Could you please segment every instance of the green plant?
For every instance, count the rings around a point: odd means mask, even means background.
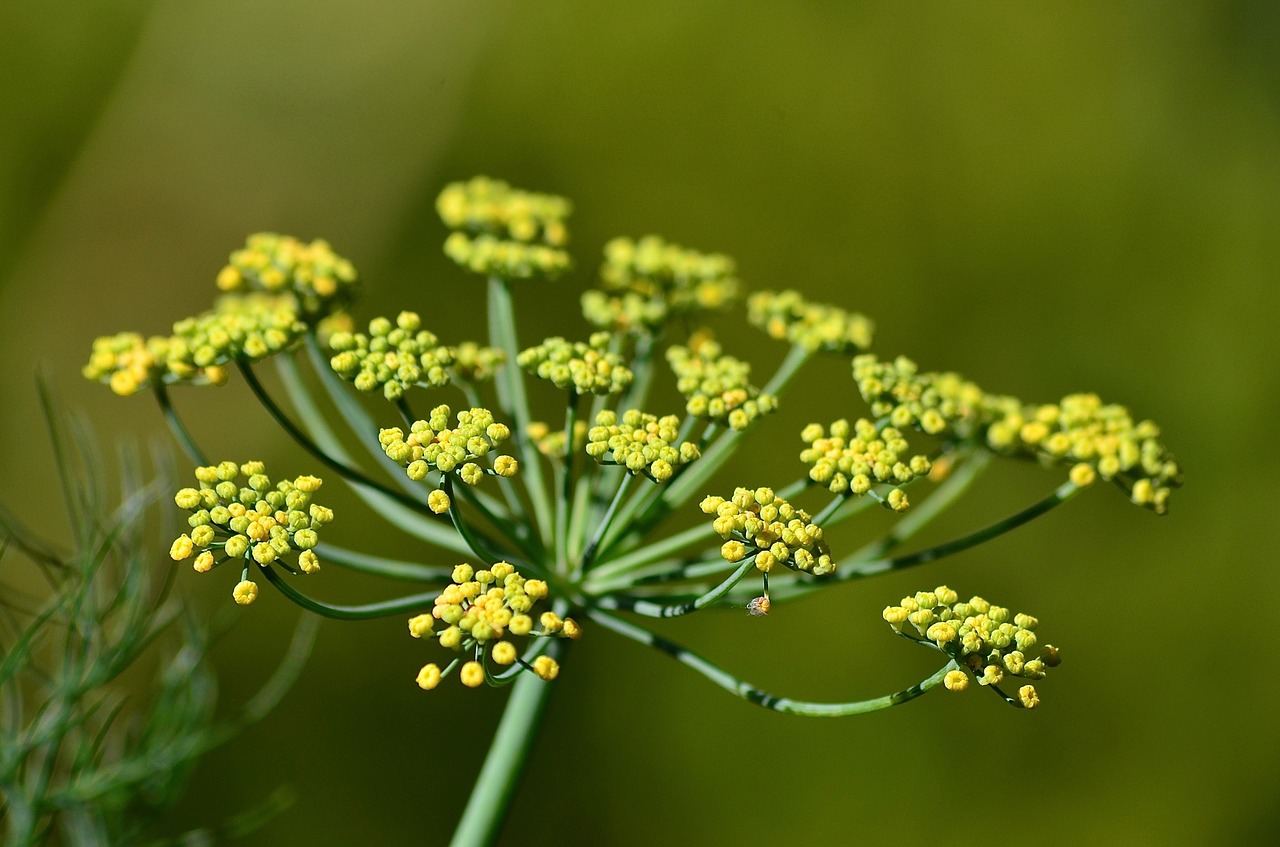
[[[874,328],[868,318],[788,292],[758,292],[747,298],[747,320],[790,349],[777,372],[757,388],[748,363],[729,355],[704,330],[680,333],[707,310],[728,308],[740,295],[733,261],[648,238],[606,244],[600,287],[582,295],[583,315],[596,329],[585,342],[552,337],[525,348],[518,341],[511,287],[526,280],[553,278],[567,268],[567,201],[481,178],[446,187],[436,207],[451,232],[444,252],[487,282],[489,344],[441,342],[415,311],[374,319],[356,332],[345,312],[358,291],[355,269],[326,244],[273,235],[253,235],[216,278],[225,294],[213,311],[176,323],[172,336],[147,338],[130,333],[97,340],[86,374],[123,394],[149,390],[197,467],[195,484],[176,493],[191,529],[174,543],[171,555],[203,572],[226,566],[239,572],[233,595],[243,605],[258,597],[255,575],[310,612],[347,620],[408,613],[410,635],[435,638],[452,661],[424,664],[416,679],[428,691],[456,672],[464,686],[515,686],[454,840],[458,844],[488,843],[496,835],[567,643],[592,626],[662,650],[728,691],[766,708],[803,715],[851,715],[903,703],[940,685],[957,692],[974,680],[1020,709],[1039,705],[1035,682],[1059,661],[1058,649],[1039,643],[1038,621],[975,597],[965,602],[946,585],[918,593],[883,611],[895,633],[943,654],[936,673],[891,695],[844,703],[808,703],[765,693],[636,622],[729,605],[763,618],[773,606],[834,585],[934,560],[983,543],[1042,515],[1101,479],[1121,487],[1134,503],[1163,514],[1182,474],[1152,424],[1086,393],[1041,405],[989,393],[956,374],[922,372],[907,358],[884,360],[868,353]],[[441,550],[435,562],[394,561],[322,543],[319,536],[334,514],[311,499],[322,483],[310,475],[273,485],[260,461],[210,463],[188,434],[167,394],[174,384],[221,384],[236,368],[266,410],[316,460],[352,487],[378,517]],[[706,489],[761,417],[774,411],[800,368],[816,355],[846,356],[870,416],[805,426],[796,445],[804,473],[789,486]],[[958,498],[994,457],[1035,461],[1066,476],[1045,498],[992,525],[942,544],[900,555],[897,549]],[[347,606],[318,601],[295,586],[325,562],[420,584],[425,590],[376,604]],[[841,554],[834,529],[870,507],[902,515],[892,530],[859,550]],[[648,411],[646,398],[665,357],[685,402],[684,417]],[[563,423],[532,421],[527,391],[556,391],[563,399]],[[273,357],[293,408],[287,411],[258,379],[255,367]],[[685,531],[665,529],[672,514],[700,509],[706,520]],[[333,425],[335,415],[369,452],[357,462]],[[381,394],[388,404],[372,416],[351,390]],[[464,401],[459,413],[436,399],[448,388]],[[304,363],[324,391],[320,400],[308,391]],[[410,403],[423,393],[433,398],[425,418]],[[935,489],[916,506],[910,500],[931,483]],[[436,307],[461,296],[449,287]]]
[[[140,458],[129,450],[121,453],[120,504],[112,509],[91,434],[81,420],[62,416],[41,387],[70,525],[70,546],[46,541],[0,508],[0,560],[6,580],[0,604],[0,800],[6,843],[15,847],[47,843],[74,845],[166,845],[233,837],[255,828],[289,802],[286,794],[276,790],[257,806],[220,824],[169,837],[162,836],[162,814],[181,796],[196,760],[272,710],[289,689],[307,659],[316,629],[316,619],[304,616],[277,671],[260,692],[229,718],[216,719],[217,681],[208,654],[214,637],[197,612],[169,592],[172,570],[157,585],[152,581],[158,541],[145,518],[170,487],[171,474],[159,471],[151,482],[143,483]],[[134,696],[120,678],[131,670],[155,665],[155,684],[149,698]],[[20,587],[33,579],[45,583],[29,597]]]

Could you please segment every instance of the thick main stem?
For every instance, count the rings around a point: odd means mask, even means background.
[[[500,831],[514,794],[515,787],[533,743],[537,728],[554,686],[531,673],[524,673],[514,684],[496,732],[459,824],[450,843],[452,847],[482,847],[493,843]],[[554,644],[547,652],[555,654],[559,644]]]

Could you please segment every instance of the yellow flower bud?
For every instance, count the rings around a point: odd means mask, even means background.
[[[945,675],[943,682],[944,686],[947,690],[959,692],[965,690],[969,684],[969,676],[960,670],[952,670]]]
[[[491,647],[491,656],[495,663],[504,666],[510,665],[515,661],[517,654],[516,648],[510,642],[504,641],[498,641]]]
[[[171,558],[175,561],[180,561],[190,556],[194,549],[194,543],[188,535],[184,534],[173,542],[170,552]]]
[[[424,666],[419,672],[416,679],[417,685],[424,690],[431,690],[437,687],[441,679],[441,670],[436,664],[431,663]]]
[[[240,605],[248,605],[253,603],[256,599],[258,595],[258,589],[257,584],[249,580],[241,580],[235,587],[233,591],[233,597],[236,603]]]
[[[558,676],[559,670],[559,665],[555,660],[548,656],[539,656],[533,661],[532,666],[535,673],[541,678],[548,681],[553,680]]]
[[[434,621],[433,617],[429,614],[419,614],[409,620],[408,626],[411,636],[415,638],[420,638],[425,635],[431,634],[433,629]]]
[[[473,688],[480,686],[484,682],[485,676],[484,670],[481,664],[476,661],[469,661],[462,666],[459,677],[462,684],[468,687]]]

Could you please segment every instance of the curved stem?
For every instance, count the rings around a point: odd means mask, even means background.
[[[723,596],[736,585],[754,565],[756,556],[752,555],[743,560],[737,569],[718,585],[690,602],[672,605],[665,605],[642,599],[621,595],[603,595],[595,604],[597,608],[630,611],[644,616],[660,618],[681,616],[695,612],[713,603]]]
[[[486,563],[496,562],[508,557],[497,549],[489,540],[470,528],[462,518],[458,504],[458,498],[455,493],[452,474],[445,474],[442,483],[442,490],[448,495],[450,502],[448,513],[455,529],[470,549],[473,554]],[[516,564],[527,565],[526,561],[510,556]]]
[[[163,383],[156,382],[153,393],[161,408],[171,432],[182,447],[189,459],[201,466],[207,466],[209,463],[206,456],[199,447],[172,405],[167,388]]]
[[[602,611],[589,611],[589,616],[599,624],[634,641],[654,648],[671,656],[683,664],[700,673],[721,688],[753,704],[776,711],[806,716],[833,717],[867,713],[883,709],[912,700],[940,684],[948,672],[958,667],[954,661],[949,662],[925,680],[895,693],[872,699],[839,703],[826,703],[795,700],[770,694],[738,679],[700,656],[673,642],[615,616]]]
[[[449,580],[452,572],[452,568],[441,566],[432,566],[390,559],[343,548],[324,543],[316,547],[317,554],[323,563],[331,562],[355,571],[391,578],[418,581]]]
[[[1045,498],[1015,514],[968,535],[908,555],[885,559],[862,560],[848,559],[838,564],[834,578],[839,581],[861,577],[935,560],[984,543],[1035,519],[1072,498],[1081,489],[1069,480],[1061,485]]]
[[[771,597],[774,601],[795,599],[817,591],[830,582],[842,582],[866,577],[936,560],[984,543],[1027,523],[1069,500],[1079,492],[1080,488],[1069,481],[1062,484],[1048,496],[1017,513],[973,533],[917,552],[896,557],[873,559],[847,559],[837,564],[836,573],[811,583],[791,579],[785,582],[776,581],[777,589]],[[739,598],[731,598],[730,603]]]
[[[910,538],[956,501],[969,487],[979,474],[990,463],[991,453],[981,452],[964,462],[955,470],[920,505],[912,507],[888,533],[855,552],[850,558],[854,560],[874,559],[883,555]]]
[[[435,591],[407,596],[387,601],[357,606],[344,606],[327,604],[304,595],[288,583],[287,579],[269,566],[258,568],[274,586],[290,600],[305,609],[321,616],[344,620],[364,620],[395,615],[430,606],[440,591]]]
[[[516,784],[533,744],[535,733],[554,686],[531,673],[524,673],[514,684],[496,732],[461,819],[450,843],[452,847],[485,847],[496,840],[513,797]],[[547,653],[555,658],[564,642],[557,641],[548,648]]]
[[[332,457],[318,446],[296,423],[291,420],[271,397],[247,363],[238,360],[237,365],[255,396],[274,419],[296,442],[314,457],[352,482],[375,490],[417,511],[423,511],[426,507],[416,499],[371,479],[361,471]]]

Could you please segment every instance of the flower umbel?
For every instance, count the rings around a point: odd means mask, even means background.
[[[1038,645],[1037,621],[974,597],[964,603],[946,586],[905,598],[883,614],[899,635],[944,654],[937,671],[891,694],[844,702],[805,702],[765,692],[637,622],[727,608],[751,615],[754,626],[786,626],[789,604],[816,591],[937,560],[998,537],[1062,505],[1101,478],[1121,487],[1134,502],[1162,515],[1183,474],[1155,425],[1085,392],[1041,405],[989,393],[953,372],[923,373],[909,359],[872,356],[873,322],[859,313],[810,301],[794,290],[750,294],[745,319],[789,348],[777,369],[756,384],[735,332],[715,342],[692,316],[734,303],[741,285],[732,259],[677,246],[656,236],[607,242],[599,287],[581,298],[588,322],[601,329],[584,342],[554,336],[532,346],[520,339],[515,280],[552,279],[568,267],[568,200],[480,177],[447,186],[436,206],[449,229],[444,251],[465,269],[484,276],[457,326],[487,326],[489,337],[443,344],[409,308],[357,332],[345,311],[356,295],[356,270],[325,243],[267,234],[253,235],[218,276],[218,287],[232,294],[209,312],[177,322],[172,336],[113,335],[96,340],[84,374],[124,396],[150,388],[173,432],[193,459],[199,485],[177,492],[191,529],[172,544],[171,555],[202,571],[237,561],[236,603],[252,604],[261,592],[253,570],[307,611],[346,621],[412,613],[410,632],[458,653],[453,662],[423,666],[417,684],[429,690],[454,671],[466,687],[514,682],[510,704],[460,831],[503,815],[533,726],[581,620],[662,652],[731,694],[768,709],[809,716],[852,715],[893,707],[938,687],[959,692],[975,681],[1023,709],[1039,705],[1035,683],[1059,660],[1056,648]],[[273,486],[259,462],[210,464],[182,422],[166,386],[222,383],[232,365],[282,430],[369,506],[369,521],[383,520],[412,537],[413,562],[325,545],[326,562],[388,579],[414,581],[426,590],[360,606],[323,602],[293,588],[296,576],[317,570],[318,531],[333,515],[310,500],[320,481],[307,475]],[[1061,468],[1066,480],[1021,510],[940,543],[905,549],[930,521],[959,502],[978,476],[1006,457]],[[788,452],[787,437],[746,449],[746,438],[786,422],[762,421],[817,353],[851,357],[854,386],[830,391],[851,409],[831,424],[810,423],[798,432],[805,446],[786,477],[762,456]],[[439,402],[421,419],[411,410],[412,387],[462,394],[461,412]],[[401,425],[385,426],[353,392],[380,390]],[[255,372],[270,357],[290,400],[279,404]],[[874,523],[846,526],[876,502],[888,508]],[[724,477],[735,492],[730,498],[712,495]],[[710,519],[689,527],[695,502]],[[529,293],[548,301],[556,292],[549,284]],[[488,299],[485,319],[473,317],[481,297]],[[754,570],[763,586],[741,582]],[[490,566],[452,565],[461,557]]]
[[[320,478],[301,476],[273,485],[262,462],[254,461],[239,465],[228,460],[217,465],[198,467],[195,473],[199,487],[179,489],[174,499],[178,507],[191,513],[188,522],[191,531],[176,538],[169,553],[176,562],[195,556],[193,568],[202,574],[231,560],[242,566],[242,576],[233,593],[237,604],[250,605],[258,595],[257,585],[249,578],[250,568],[276,564],[291,571],[312,574],[321,567],[313,548],[319,543],[318,530],[334,518],[331,510],[312,502],[312,495],[321,485]],[[296,554],[296,566],[288,563]],[[244,485],[237,482],[243,475]]]
[[[930,591],[923,591],[902,599],[899,605],[886,607],[882,616],[899,635],[934,648],[953,658],[976,679],[979,685],[990,688],[1012,705],[1030,709],[1037,707],[1040,701],[1035,687],[1028,683],[1021,685],[1016,696],[1007,695],[998,687],[1008,677],[1024,680],[1040,680],[1061,661],[1058,649],[1048,643],[1038,649],[1037,619],[990,603],[979,596],[960,603],[957,593],[944,585]],[[961,670],[948,673],[946,687],[952,691],[964,690],[968,685]]]
[[[433,634],[441,646],[462,654],[443,669],[433,663],[426,664],[417,675],[418,686],[429,691],[461,664],[460,679],[465,686],[475,688],[487,681],[493,685],[508,683],[514,679],[514,672],[495,672],[491,665],[529,671],[544,680],[554,679],[559,673],[559,663],[537,649],[526,661],[507,637],[536,638],[558,637],[577,639],[581,627],[571,618],[562,618],[553,611],[543,612],[535,621],[533,606],[548,595],[548,586],[543,580],[527,579],[506,562],[499,562],[481,571],[464,562],[452,571],[452,582],[436,598],[431,612],[415,616],[409,620],[410,634],[417,639]],[[463,664],[464,656],[472,657]]]

